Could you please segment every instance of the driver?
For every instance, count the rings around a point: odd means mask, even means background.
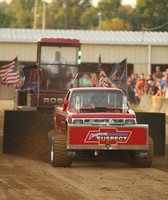
[[[112,105],[108,104],[107,99],[107,97],[100,93],[101,94],[97,93],[95,95],[91,97],[90,102],[88,106],[93,107],[109,107]]]

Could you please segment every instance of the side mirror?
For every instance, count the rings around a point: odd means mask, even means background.
[[[69,101],[67,100],[63,100],[63,105],[62,103],[63,111],[66,111],[67,107],[69,103]]]

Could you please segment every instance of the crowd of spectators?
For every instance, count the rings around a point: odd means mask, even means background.
[[[161,71],[159,66],[156,66],[156,67],[155,71],[151,74],[148,73],[146,76],[143,72],[140,75],[136,73],[132,73],[127,79],[127,85],[126,90],[128,101],[132,104],[139,104],[141,98],[144,94],[152,96],[154,95],[158,96],[167,97],[168,99],[168,68],[163,72]],[[79,80],[79,86],[82,87],[88,87],[90,86],[95,87],[99,86],[99,79],[97,74],[95,73],[84,73],[82,77]],[[110,87],[116,87],[116,85],[111,83]]]
[[[168,69],[165,70],[167,71],[161,72],[159,65],[158,67],[157,65],[155,72],[151,74],[147,74],[145,77],[144,73],[139,74],[141,75],[135,74],[131,74],[131,75],[127,80],[127,91],[128,101],[132,104],[139,104],[141,97],[145,94],[150,95],[154,95],[158,96],[167,97],[168,99]]]

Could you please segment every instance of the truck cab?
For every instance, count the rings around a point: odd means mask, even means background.
[[[38,108],[42,109],[45,108],[50,108],[52,109],[54,105],[61,105],[66,93],[71,86],[73,80],[78,72],[78,57],[80,50],[81,46],[80,41],[76,39],[56,38],[40,38],[37,42],[37,62],[33,65],[24,66],[23,71],[23,75],[24,83],[21,88],[16,90],[15,99],[15,109],[22,109],[22,110],[26,109],[35,110]]]

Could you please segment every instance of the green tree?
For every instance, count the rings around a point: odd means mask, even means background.
[[[100,0],[98,4],[98,8],[97,6],[98,12],[101,12],[102,14],[103,20],[111,20],[114,16],[115,18],[117,14],[120,6],[121,6],[121,0]]]
[[[91,0],[52,0],[51,3],[48,3],[46,9],[46,28],[53,29],[99,29],[99,19],[98,13],[101,12],[102,20],[102,30],[141,30],[143,24],[144,27],[149,28],[146,30],[164,31],[168,31],[168,0],[137,0],[136,8],[132,8],[131,6],[122,6],[121,3],[122,0],[100,0],[97,7],[92,6]],[[0,3],[0,27],[27,28],[33,28],[35,23],[34,16],[34,10],[35,2],[38,1],[37,14],[36,28],[42,28],[43,5],[43,0],[12,0],[8,5],[5,1]]]
[[[54,0],[48,5],[47,12],[47,28],[66,29],[81,29],[83,28],[81,25],[81,17],[84,13],[86,11],[89,9],[91,9],[91,0]]]
[[[168,22],[168,11],[167,13],[168,7],[168,1],[166,0],[137,0],[136,10],[139,23],[145,27],[150,28],[158,27]],[[152,29],[150,30],[161,31],[168,31],[168,25],[157,29]]]
[[[134,22],[134,18],[132,16],[134,15],[134,11],[135,9],[130,6],[122,6],[121,4],[121,0],[100,0],[98,4],[97,10],[101,12],[102,14],[102,30],[132,30]]]
[[[80,20],[81,28],[84,29],[88,29],[86,30],[93,29],[91,30],[96,29],[98,28],[98,18],[97,9],[93,8],[95,7],[91,7],[87,9],[86,10],[86,11],[82,13],[81,18],[80,16]]]
[[[7,10],[7,13],[11,20],[10,27],[17,28],[32,28],[33,26],[33,16],[34,0],[11,0],[11,4],[10,2],[9,6]]]
[[[8,4],[4,1],[0,3],[0,26],[1,28],[5,28],[9,27],[11,19],[7,14],[6,11],[7,7],[8,9]]]
[[[127,22],[127,25],[130,24],[129,27],[130,27],[131,24],[131,28],[132,26],[131,30],[135,31],[136,30],[141,27],[138,27],[137,19],[136,15],[135,8],[125,5],[127,6],[120,6],[118,14],[118,18],[122,19],[126,24]],[[126,30],[130,30],[129,28]]]
[[[105,30],[132,30],[132,27],[130,23],[127,23],[122,20],[123,19],[118,18],[114,18],[111,20],[104,20],[102,23],[102,29]]]

